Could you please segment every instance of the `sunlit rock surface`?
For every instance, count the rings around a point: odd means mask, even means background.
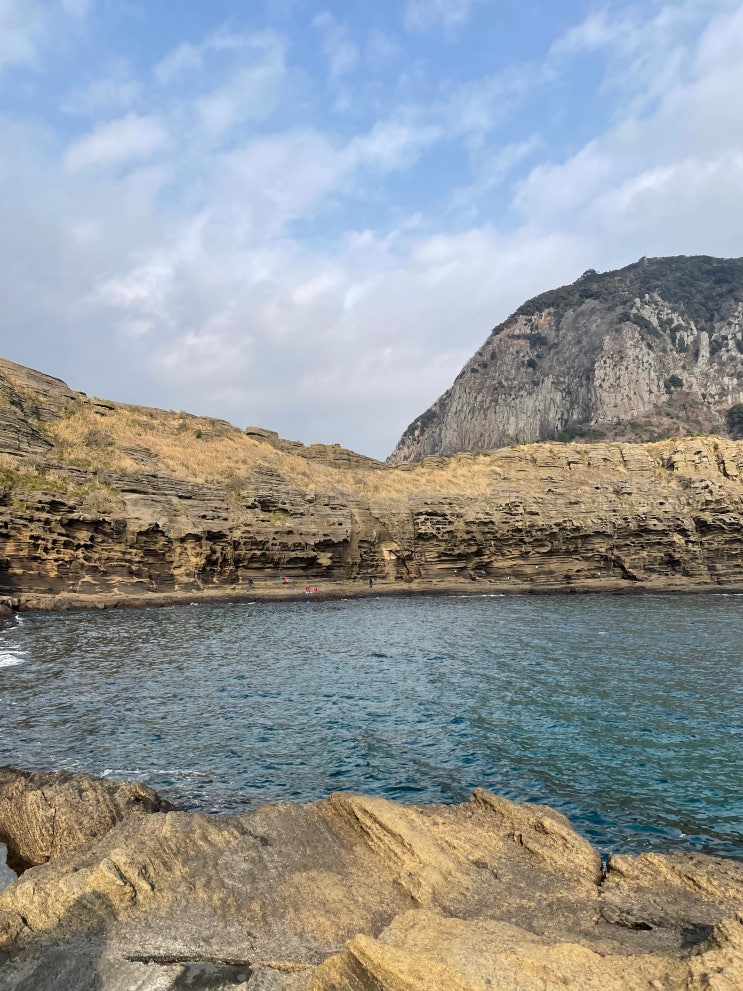
[[[743,866],[735,862],[687,854],[613,858],[604,872],[599,855],[559,814],[543,806],[514,804],[480,789],[463,805],[418,807],[342,793],[308,806],[270,805],[238,817],[203,817],[182,812],[132,814],[99,836],[76,842],[44,865],[28,870],[0,895],[0,988],[59,991],[199,988],[308,989],[315,991],[473,991],[477,989],[671,991],[682,988],[732,991],[743,986]]]
[[[83,844],[89,839],[103,834],[118,822],[131,815],[173,810],[173,806],[160,798],[153,790],[137,782],[111,782],[83,774],[26,772],[0,767],[0,841],[7,846],[9,864],[24,868],[41,864]]]

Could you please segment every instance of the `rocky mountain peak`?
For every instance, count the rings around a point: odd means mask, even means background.
[[[419,460],[427,456],[496,448],[511,444],[550,440],[613,440],[650,441],[702,432],[726,432],[729,409],[743,402],[743,259],[680,256],[669,258],[643,258],[621,270],[599,273],[590,268],[572,284],[548,291],[524,303],[512,316],[494,328],[484,344],[464,367],[449,390],[409,425],[389,460],[393,463]]]

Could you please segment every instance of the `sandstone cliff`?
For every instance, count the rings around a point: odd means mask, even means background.
[[[702,587],[743,583],[743,443],[709,437],[637,445],[616,443],[535,445],[425,460],[421,465],[386,466],[335,447],[304,447],[206,418],[103,401],[73,392],[61,381],[0,361],[0,595],[29,607],[64,602],[64,596],[131,597],[244,589],[247,579],[287,575],[332,584],[375,577],[381,587],[469,587],[477,580],[507,589]]]
[[[570,286],[544,293],[526,303],[495,329],[458,376],[452,387],[408,427],[389,462],[416,461],[428,455],[497,448],[508,444],[572,438],[646,441],[701,432],[725,432],[727,411],[743,401],[743,259],[726,260],[704,257],[648,258],[618,271],[599,274],[590,270]]]
[[[0,894],[0,988],[4,991],[175,991],[181,989],[264,991],[582,991],[737,991],[743,984],[743,867],[737,863],[694,854],[616,856],[603,868],[598,852],[559,814],[544,806],[514,803],[477,789],[470,801],[458,806],[404,806],[386,800],[340,793],[308,806],[265,806],[239,818],[141,810],[108,829],[104,816],[85,842],[60,840],[57,856],[29,870]],[[0,815],[18,824],[29,781],[17,771],[17,782],[0,801]],[[59,802],[68,810],[67,779],[60,793],[51,774],[43,789],[52,815]],[[26,800],[27,831],[31,842],[39,820]]]

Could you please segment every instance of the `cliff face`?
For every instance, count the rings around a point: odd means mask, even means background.
[[[6,398],[0,433],[0,545],[0,596],[20,598],[25,606],[44,604],[39,597],[72,593],[126,597],[159,593],[243,589],[248,579],[287,575],[336,582],[371,576],[382,582],[457,583],[485,580],[509,589],[699,586],[743,583],[743,443],[709,437],[648,444],[547,444],[425,460],[421,465],[385,466],[337,448],[301,447],[251,429],[249,435],[221,421],[91,399],[55,380],[0,361],[0,394]]]
[[[644,259],[621,270],[602,274],[587,271],[575,284],[548,292],[529,301],[498,327],[463,369],[450,389],[408,427],[389,462],[416,461],[428,455],[490,449],[506,445],[556,439],[615,439],[645,441],[702,432],[725,432],[725,415],[732,405],[743,402],[743,259],[725,260],[702,257]]]

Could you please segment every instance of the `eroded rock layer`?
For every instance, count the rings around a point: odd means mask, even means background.
[[[174,806],[160,798],[153,790],[137,782],[110,782],[82,774],[25,772],[0,767],[0,841],[7,846],[9,866],[25,868],[47,862],[97,836],[104,834],[115,824],[131,815],[170,811]]]
[[[90,399],[55,379],[0,361],[0,397],[12,411],[0,423],[0,599],[32,608],[69,594],[120,597],[242,589],[250,578],[289,576],[328,583],[368,579],[421,589],[482,580],[506,589],[707,587],[743,582],[743,443],[714,437],[687,438],[644,445],[617,443],[532,445],[446,458],[427,458],[419,465],[384,466],[333,447],[305,448],[205,418]]]
[[[743,986],[743,868],[739,863],[690,854],[613,857],[604,870],[598,854],[561,815],[543,806],[516,804],[479,789],[460,806],[417,807],[342,793],[308,806],[265,806],[241,817],[203,817],[180,812],[135,814],[73,846],[42,866],[28,870],[0,895],[0,988],[64,991],[197,988],[259,991],[481,991],[500,987],[531,991],[682,991],[732,991]]]

